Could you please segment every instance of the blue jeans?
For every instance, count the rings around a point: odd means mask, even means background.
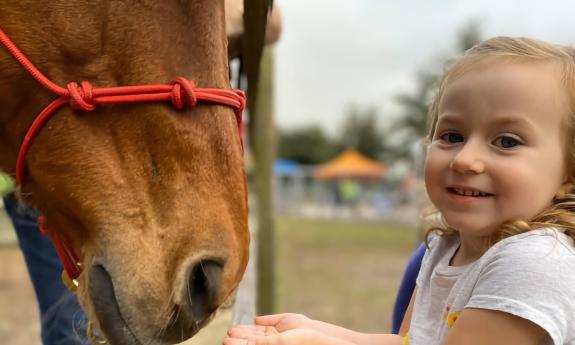
[[[7,195],[4,200],[6,210],[12,221],[18,238],[19,244],[23,252],[39,305],[41,320],[41,333],[43,345],[89,345],[86,334],[87,319],[74,294],[68,291],[61,281],[62,265],[50,239],[40,233],[36,220],[37,214],[34,210],[25,208],[19,205],[14,195]]]

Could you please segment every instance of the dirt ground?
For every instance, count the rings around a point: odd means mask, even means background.
[[[33,289],[27,273],[23,256],[16,244],[14,230],[0,203],[0,342],[4,345],[40,345],[40,329],[39,314]]]
[[[4,244],[0,248],[0,338],[3,345],[40,345],[40,326],[37,306],[33,289],[27,274],[23,256],[17,246]]]

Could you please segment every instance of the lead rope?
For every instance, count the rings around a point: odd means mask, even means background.
[[[0,28],[0,41],[14,58],[44,87],[59,97],[52,101],[34,120],[25,136],[20,148],[16,164],[16,183],[21,186],[25,177],[25,159],[33,141],[45,124],[61,107],[68,105],[73,109],[79,111],[93,111],[98,104],[144,103],[153,102],[169,102],[177,109],[194,106],[199,102],[211,104],[220,104],[234,108],[241,144],[243,149],[243,124],[242,117],[246,102],[245,94],[240,89],[231,90],[208,88],[197,88],[193,81],[178,76],[169,84],[158,84],[95,88],[88,81],[82,81],[79,86],[76,82],[69,83],[66,88],[61,87],[50,80],[37,69]],[[43,217],[39,217],[38,221],[42,232],[50,237],[63,264],[64,270],[62,277],[64,283],[71,291],[75,291],[78,285],[78,278],[82,271],[78,255],[65,237],[52,231],[46,227],[46,222]]]

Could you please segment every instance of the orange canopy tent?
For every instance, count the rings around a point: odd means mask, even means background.
[[[317,179],[329,180],[331,179],[348,178],[365,179],[378,180],[382,178],[385,170],[384,166],[378,162],[365,156],[353,149],[347,149],[338,156],[316,168],[314,175]]]

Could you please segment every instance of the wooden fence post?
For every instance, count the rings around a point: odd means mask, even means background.
[[[255,179],[257,230],[257,251],[253,254],[257,255],[257,314],[263,314],[273,313],[275,308],[275,276],[274,272],[275,260],[275,248],[274,215],[272,182],[273,176],[273,165],[275,158],[275,126],[273,112],[273,48],[265,47],[263,53],[260,68],[260,76],[257,99],[256,114],[251,117],[254,135],[251,139],[253,144],[255,159],[254,175]]]

